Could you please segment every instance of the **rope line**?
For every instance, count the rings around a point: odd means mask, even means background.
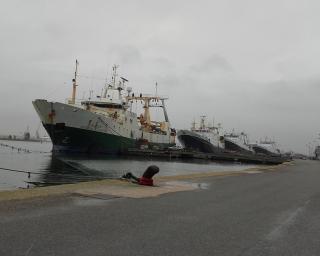
[[[46,151],[40,151],[32,150],[25,148],[17,147],[10,145],[2,143],[0,143],[0,146],[8,148],[11,148],[13,150],[17,150],[18,152],[29,153],[43,153],[41,154],[48,153],[52,153],[49,151],[50,152]]]
[[[28,174],[29,179],[31,174],[40,175],[45,175],[45,174],[49,176],[58,176],[67,178],[71,178],[75,180],[78,179],[118,179],[118,177],[113,177],[99,176],[85,175],[87,174],[79,175],[70,174],[56,173],[46,173],[42,172],[30,171],[14,169],[0,167],[0,170],[2,170],[10,172],[23,173]]]
[[[115,135],[123,136],[121,134],[116,131],[110,126],[106,123],[104,121],[102,118],[98,117],[98,121],[99,120],[108,128],[114,132],[114,136]]]
[[[44,173],[30,171],[20,170],[14,169],[4,168],[0,167],[0,170],[8,171],[12,172],[25,173],[29,175],[31,174],[35,174],[39,175]]]
[[[110,126],[106,123],[105,123],[103,119],[99,117],[98,120],[100,120],[106,127],[107,128],[108,128],[115,133],[112,135],[118,135],[118,136],[126,138],[127,137],[125,137],[116,131]],[[127,139],[124,143],[125,144],[128,146],[131,146],[130,142],[128,142]],[[123,145],[123,141],[121,142]]]

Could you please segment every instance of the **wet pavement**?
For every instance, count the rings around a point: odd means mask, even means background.
[[[229,176],[199,176],[188,179],[164,181],[169,186],[179,185],[191,188],[178,192],[164,193],[151,197],[144,191],[144,196],[133,198],[105,193],[71,193],[19,201],[0,201],[0,255],[205,255],[320,255],[320,162],[312,161],[299,161],[295,163],[274,168],[270,167],[268,171],[251,170],[241,175]]]

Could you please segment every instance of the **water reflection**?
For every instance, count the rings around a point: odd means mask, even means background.
[[[36,179],[26,182],[29,184],[36,186],[47,186],[65,184],[69,184],[87,181],[99,180],[107,178],[115,178],[108,175],[104,175],[104,173],[88,168],[77,162],[72,160],[68,160],[55,157],[52,157],[49,162],[47,167]]]
[[[75,183],[85,181],[91,181],[109,178],[108,179],[120,178],[124,174],[129,171],[138,176],[142,175],[142,174],[149,165],[157,165],[160,169],[159,176],[168,176],[193,173],[198,172],[213,172],[242,170],[250,166],[246,165],[233,163],[217,163],[203,160],[193,161],[186,161],[151,159],[123,157],[94,157],[86,158],[82,156],[75,156],[71,157],[52,157],[44,173],[37,178],[39,180],[27,182],[30,184],[37,186],[44,186],[71,183]]]
[[[211,172],[234,171],[246,169],[251,165],[243,165],[245,164],[215,162],[203,160],[169,160],[162,160],[158,158],[116,157],[108,157],[70,156],[64,156],[56,157],[49,153],[51,146],[50,144],[45,144],[25,142],[7,142],[5,143],[18,147],[30,149],[31,153],[27,153],[17,152],[6,147],[0,147],[0,159],[1,167],[27,171],[31,173],[30,177],[25,173],[0,171],[0,190],[7,189],[27,188],[37,186],[45,186],[96,180],[118,178],[129,171],[133,173],[137,176],[141,175],[149,165],[157,165],[160,169],[158,176],[165,176],[186,174],[200,172]]]

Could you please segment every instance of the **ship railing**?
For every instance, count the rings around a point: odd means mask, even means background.
[[[66,104],[73,105],[81,105],[81,102],[85,100],[83,99],[75,99],[74,104],[72,98],[66,98],[65,101]]]
[[[165,100],[169,99],[168,95],[164,95],[148,94],[141,94],[142,99],[143,97],[154,98],[163,99]],[[140,98],[140,94],[136,93],[138,94],[135,94],[134,98],[137,99],[138,99]],[[132,98],[132,96],[126,96],[126,98]]]

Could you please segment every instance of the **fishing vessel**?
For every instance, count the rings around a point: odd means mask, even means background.
[[[232,132],[230,133],[225,134],[223,138],[224,140],[225,149],[229,151],[242,153],[249,154],[253,154],[254,152],[250,146],[249,144],[248,135],[243,132],[239,134]]]
[[[130,87],[126,87],[127,79],[118,76],[117,70],[118,66],[113,66],[113,72],[111,81],[105,85],[104,92],[99,96],[93,99],[80,100],[76,100],[76,96],[78,69],[78,61],[76,61],[76,67],[73,82],[72,96],[65,103],[57,102],[51,102],[44,99],[37,99],[33,101],[33,105],[40,118],[43,125],[50,137],[53,144],[53,152],[102,153],[112,154],[124,152],[131,148],[166,148],[175,145],[175,138],[176,134],[175,130],[171,128],[165,104],[166,97],[161,97],[157,95],[135,94]],[[163,110],[163,120],[159,121],[152,119],[150,112],[150,108],[159,108]],[[139,114],[132,110],[134,104],[141,104],[143,110]]]
[[[316,144],[314,148],[314,155],[315,159],[320,160],[320,132],[318,135],[318,138],[314,141]]]
[[[252,144],[252,148],[256,154],[273,155],[280,155],[280,151],[277,146],[275,142],[276,141],[268,140],[267,138],[264,140],[260,140],[260,142],[258,143]]]
[[[320,160],[320,145],[316,146],[314,154],[315,154],[315,158],[318,160]]]
[[[222,138],[220,135],[220,130],[221,128],[219,124],[217,128],[214,125],[210,126],[206,124],[206,116],[201,116],[200,123],[198,127],[195,121],[194,121],[190,130],[179,130],[177,133],[177,137],[180,142],[184,148],[188,149],[195,150],[206,153],[212,153],[219,152],[223,151],[224,147],[222,142]]]

